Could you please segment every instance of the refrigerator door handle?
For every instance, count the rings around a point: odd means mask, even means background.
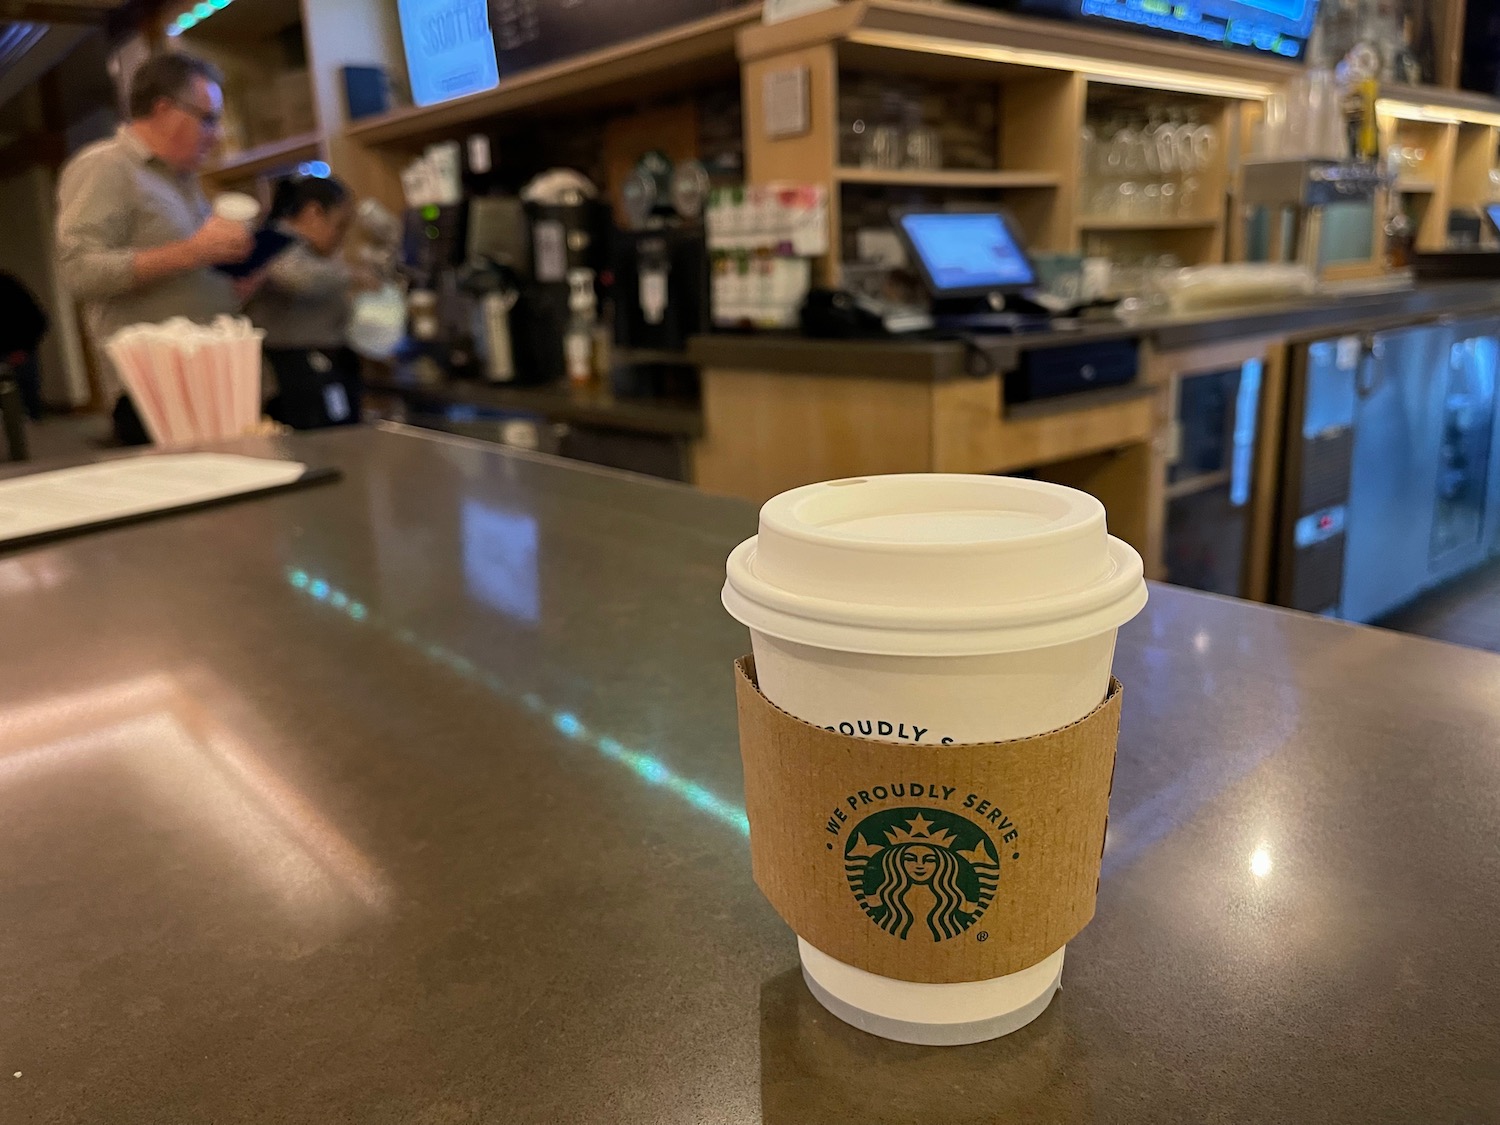
[[[1358,397],[1362,400],[1372,397],[1379,389],[1383,379],[1379,371],[1380,363],[1385,354],[1385,341],[1374,335],[1366,335],[1362,342],[1362,354],[1355,371],[1355,386]]]
[[[1250,501],[1253,481],[1264,365],[1264,360],[1257,358],[1248,361],[1242,366],[1240,383],[1234,406],[1232,437],[1230,501],[1234,507],[1243,507]]]

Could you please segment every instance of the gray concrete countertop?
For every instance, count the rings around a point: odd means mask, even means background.
[[[1062,994],[1020,1034],[972,1048],[926,1049],[874,1040],[826,1015],[801,985],[793,940],[750,882],[730,666],[748,639],[717,603],[726,552],[756,526],[752,508],[685,489],[412,431],[344,431],[250,446],[344,469],[343,482],[0,556],[5,642],[0,657],[0,1122],[19,1123],[405,1125],[1093,1122],[1491,1122],[1500,1106],[1500,847],[1500,657],[1166,588],[1122,635],[1116,671],[1128,689],[1097,920],[1069,946]]]
[[[1484,313],[1500,309],[1500,280],[1427,282],[1394,292],[1323,296],[1242,308],[1226,308],[1191,314],[1153,316],[1126,324],[1110,319],[1081,321],[1062,329],[982,338],[981,373],[1009,373],[1026,351],[1131,338],[1148,339],[1160,350],[1177,350],[1215,342],[1269,335],[1298,336],[1356,330],[1382,321]],[[974,373],[969,346],[955,339],[808,340],[795,335],[719,335],[694,338],[688,355],[703,367],[797,374],[884,377],[924,381],[955,379]]]

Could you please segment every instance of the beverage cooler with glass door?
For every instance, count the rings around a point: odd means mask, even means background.
[[[1407,327],[1379,333],[1317,341],[1295,348],[1288,402],[1287,451],[1280,495],[1274,600],[1283,605],[1357,622],[1374,622],[1429,589],[1481,563],[1496,550],[1500,521],[1500,424],[1495,384],[1500,361],[1500,318]]]
[[[1255,356],[1237,365],[1176,373],[1172,381],[1173,418],[1166,490],[1165,560],[1167,580],[1174,584],[1235,597],[1252,596],[1247,580],[1254,507],[1271,499],[1255,495],[1254,482],[1260,449],[1260,420],[1264,359]]]

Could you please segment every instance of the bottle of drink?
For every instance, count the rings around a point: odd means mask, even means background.
[[[492,144],[489,136],[483,133],[476,133],[469,136],[465,146],[466,163],[466,173],[464,179],[464,187],[467,198],[483,197],[491,194],[494,181]]]
[[[594,289],[594,271],[589,269],[573,269],[568,272],[570,320],[564,338],[564,362],[570,387],[576,390],[586,390],[594,379],[594,339],[597,316],[597,300]]]

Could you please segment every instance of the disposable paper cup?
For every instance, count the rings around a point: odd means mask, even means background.
[[[723,598],[727,610],[750,629],[759,688],[771,702],[803,721],[860,737],[922,745],[1002,741],[1042,734],[1078,721],[1100,705],[1108,688],[1117,630],[1143,608],[1147,596],[1140,556],[1107,533],[1103,505],[1086,493],[1042,482],[1003,477],[921,474],[863,478],[808,486],[777,496],[761,509],[760,534],[732,552]],[[1041,1014],[1059,987],[1064,949],[1020,972],[992,980],[954,984],[927,984],[883,978],[829,957],[798,937],[804,976],[815,997],[838,1018],[885,1038],[937,1046],[976,1042],[1014,1032]]]
[[[227,192],[216,196],[213,202],[213,210],[215,215],[225,220],[247,224],[254,223],[260,216],[261,206],[258,200],[248,194],[236,192]]]

